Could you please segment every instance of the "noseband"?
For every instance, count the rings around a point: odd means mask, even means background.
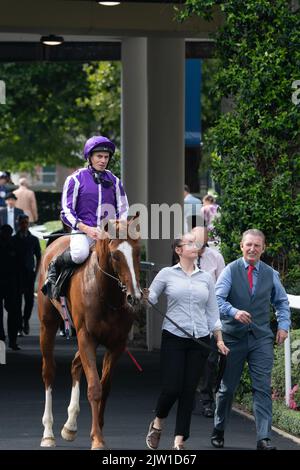
[[[101,272],[108,277],[109,277],[117,282],[123,294],[127,292],[127,287],[121,281],[117,273],[113,273],[117,275],[115,276],[107,272],[103,269],[101,268],[98,256],[97,255],[98,262],[98,266]],[[112,260],[112,255],[110,252],[110,256]]]

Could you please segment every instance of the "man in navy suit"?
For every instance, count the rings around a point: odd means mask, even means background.
[[[220,389],[218,394],[213,433],[211,437],[212,446],[220,448],[224,446],[224,432],[228,421],[235,392],[240,380],[245,362],[248,362],[253,392],[253,413],[255,418],[258,450],[272,450],[276,447],[270,442],[272,419],[271,377],[273,362],[273,333],[270,327],[270,304],[274,307],[278,324],[276,336],[276,342],[281,345],[287,337],[290,324],[290,311],[287,295],[281,283],[278,272],[260,260],[265,248],[265,238],[263,233],[256,229],[251,229],[244,232],[241,243],[242,257],[228,265],[222,272],[216,284],[216,292],[220,313],[224,341],[230,352]]]
[[[15,207],[17,199],[17,198],[14,193],[9,193],[5,196],[6,208],[1,208],[0,211],[0,226],[7,224],[11,226],[13,230],[13,235],[18,231],[19,227],[18,223],[18,219],[19,215],[24,214],[23,210]]]

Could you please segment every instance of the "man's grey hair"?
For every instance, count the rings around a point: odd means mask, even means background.
[[[247,229],[242,235],[242,242],[247,235],[251,235],[256,236],[262,238],[263,242],[264,245],[265,243],[265,236],[263,232],[261,230],[257,229]]]
[[[19,180],[19,184],[20,186],[24,186],[28,187],[28,182],[26,177],[21,177]]]

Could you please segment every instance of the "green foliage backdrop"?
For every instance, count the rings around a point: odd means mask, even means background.
[[[85,140],[92,135],[101,133],[113,139],[119,148],[120,138],[120,63],[101,62],[86,64],[73,62],[69,63],[42,62],[38,63],[0,63],[0,79],[6,82],[6,104],[0,105],[0,152],[1,168],[13,171],[34,170],[36,165],[53,165],[57,163],[70,167],[82,166],[82,150]],[[119,174],[119,152],[110,167]]]
[[[216,98],[230,98],[233,103],[232,111],[221,115],[209,132],[208,143],[212,161],[214,179],[221,185],[222,216],[218,229],[222,242],[222,250],[227,262],[238,257],[240,236],[245,229],[255,227],[265,231],[268,244],[265,259],[279,270],[287,287],[299,293],[300,270],[299,266],[300,220],[300,150],[300,109],[292,101],[292,82],[300,78],[300,11],[292,8],[292,3],[285,0],[231,0],[225,1],[187,0],[184,7],[178,7],[178,18],[183,20],[193,13],[211,20],[215,8],[220,8],[224,15],[224,25],[215,33],[216,47],[216,58],[221,64],[215,80],[214,91]]]

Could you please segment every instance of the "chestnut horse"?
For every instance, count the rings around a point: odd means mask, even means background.
[[[77,429],[77,418],[79,411],[79,401],[80,379],[83,368],[87,381],[87,395],[92,410],[91,449],[106,449],[102,432],[105,406],[110,388],[112,370],[117,360],[125,349],[128,335],[136,312],[139,308],[141,297],[139,282],[139,273],[140,251],[139,240],[130,238],[130,226],[139,215],[129,221],[114,221],[116,236],[96,241],[89,257],[75,272],[70,280],[66,295],[66,302],[77,333],[78,349],[73,360],[71,369],[72,379],[72,389],[70,403],[68,409],[68,418],[62,429],[61,434],[64,439],[70,441],[75,440]],[[61,306],[59,301],[49,299],[40,290],[45,280],[48,266],[51,260],[65,250],[69,246],[70,236],[63,236],[56,240],[47,248],[42,261],[38,295],[38,307],[40,322],[40,344],[42,355],[42,374],[45,387],[45,408],[43,418],[44,430],[41,447],[55,447],[55,438],[53,433],[52,390],[55,373],[54,348],[55,337],[61,320]],[[106,350],[103,360],[101,381],[98,375],[96,361],[96,349],[99,344],[105,346]],[[121,230],[125,231],[126,237],[120,237]]]

